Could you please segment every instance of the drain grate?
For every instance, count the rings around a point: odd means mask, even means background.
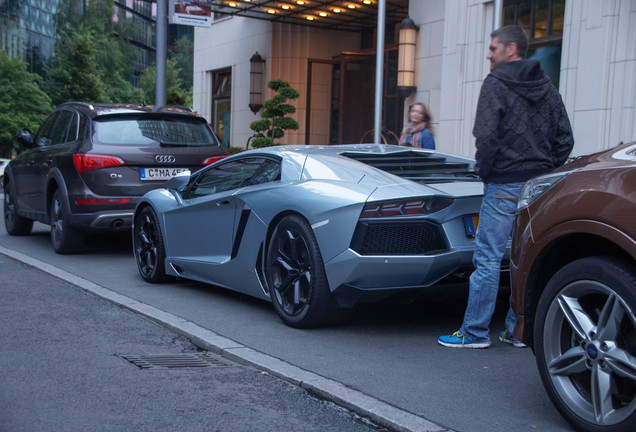
[[[155,355],[118,355],[141,369],[163,369],[186,368],[228,367],[231,367],[232,365],[219,359],[218,357],[207,353],[176,353],[178,354]]]

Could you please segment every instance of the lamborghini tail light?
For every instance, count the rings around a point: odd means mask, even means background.
[[[409,216],[413,215],[418,216],[435,213],[448,207],[453,203],[453,199],[442,197],[430,197],[426,198],[387,201],[367,203],[364,207],[361,214],[361,218],[376,218],[402,216]]]

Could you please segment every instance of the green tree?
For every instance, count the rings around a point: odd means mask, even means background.
[[[141,102],[142,92],[132,86],[129,79],[132,75],[131,58],[135,57],[135,52],[126,35],[130,34],[132,24],[125,20],[113,20],[114,4],[109,0],[91,0],[81,3],[71,0],[61,0],[56,15],[56,33],[55,54],[45,69],[46,74],[45,87],[55,105],[70,100],[80,100],[94,102]]]
[[[263,104],[264,109],[261,115],[262,120],[253,121],[250,125],[250,129],[259,133],[266,132],[264,137],[254,138],[251,142],[252,147],[256,148],[272,146],[276,145],[273,140],[284,137],[284,130],[298,130],[298,125],[297,121],[285,116],[295,113],[297,109],[292,105],[285,102],[291,99],[297,99],[299,96],[299,92],[291,87],[287,82],[280,80],[271,80],[268,84],[269,88],[277,92],[271,99],[265,101]]]
[[[183,91],[179,78],[179,69],[175,58],[168,58],[166,64],[166,104],[192,107],[192,89]],[[156,67],[153,66],[146,69],[141,77],[140,86],[143,91],[144,97],[144,103],[149,104],[154,104],[156,93]]]
[[[83,0],[80,2],[76,0],[60,0],[54,18],[56,26],[56,32],[65,31],[76,29],[82,26],[93,29],[101,33],[105,33],[111,30],[113,23],[112,19],[114,10],[114,6],[112,0]]]
[[[0,154],[8,157],[17,146],[14,137],[21,128],[27,128],[35,132],[45,117],[52,110],[50,97],[39,87],[40,76],[27,72],[27,64],[18,59],[11,60],[4,50],[0,50],[0,92],[1,96],[0,101]]]
[[[178,105],[191,107],[193,103],[193,96],[192,92],[193,82],[193,43],[187,36],[183,36],[175,43],[176,49],[169,52],[169,57],[166,64],[166,103],[169,105]],[[140,86],[143,92],[143,101],[148,104],[154,104],[156,95],[156,67],[153,66],[146,69],[141,77]]]
[[[92,102],[105,102],[105,86],[98,72],[98,64],[96,58],[96,39],[93,31],[80,27],[76,32],[65,32],[55,45],[54,49],[56,54],[51,60],[49,65],[46,69],[47,75],[45,86],[55,105],[72,100]]]
[[[137,24],[124,22],[116,26],[113,31],[121,36],[116,37],[111,34],[102,34],[102,36],[97,38],[97,49],[95,53],[96,60],[99,65],[99,74],[106,88],[105,95],[105,101],[112,102],[142,102],[143,98],[143,91],[133,86],[131,82],[133,72],[131,59],[134,59],[140,55],[138,51],[131,45],[125,35],[130,33],[132,27]]]
[[[193,52],[194,45],[192,40],[186,36],[183,36],[175,42],[175,49],[170,51],[169,56],[173,59],[178,70],[178,78],[180,87],[186,91],[191,91],[193,86],[193,72],[194,50]]]

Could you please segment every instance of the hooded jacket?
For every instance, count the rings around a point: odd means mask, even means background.
[[[561,96],[545,74],[537,60],[522,60],[505,63],[498,67],[485,78],[480,92],[473,134],[476,139],[476,170],[484,182],[506,183],[525,182],[531,178],[548,172],[564,164],[574,145],[571,127]]]

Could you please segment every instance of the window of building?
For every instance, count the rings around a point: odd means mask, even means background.
[[[231,124],[231,68],[215,71],[212,73],[212,125],[216,134],[221,140],[226,148],[230,146]]]
[[[517,24],[525,30],[529,38],[529,47],[527,57],[539,60],[545,72],[550,78],[553,84],[558,88],[560,71],[562,41],[564,22],[565,0],[505,0],[503,11],[503,25]]]

